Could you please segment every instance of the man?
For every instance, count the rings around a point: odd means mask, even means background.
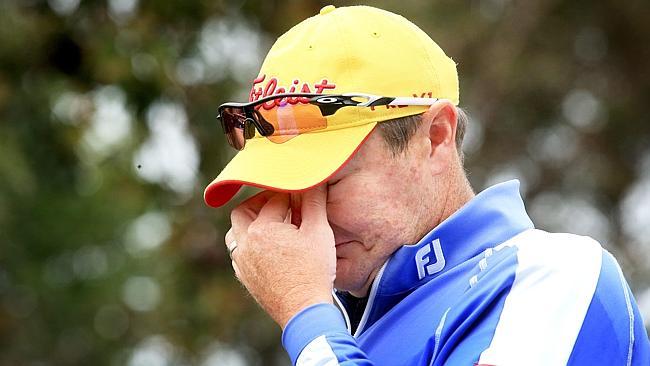
[[[237,277],[264,309],[283,328],[283,343],[295,365],[650,365],[650,346],[638,309],[617,262],[592,239],[568,234],[552,234],[534,229],[521,201],[516,180],[496,185],[475,196],[465,176],[460,147],[466,119],[458,107],[458,80],[455,63],[421,30],[400,16],[370,7],[327,7],[282,35],[269,52],[251,90],[250,103],[226,103],[219,108],[220,118],[229,143],[240,151],[205,191],[205,201],[216,208],[224,204],[245,184],[266,189],[232,210],[232,227],[225,239]]]

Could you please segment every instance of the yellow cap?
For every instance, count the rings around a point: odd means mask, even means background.
[[[455,64],[427,34],[403,17],[380,9],[366,6],[336,7],[329,5],[321,9],[319,14],[303,21],[278,38],[265,58],[258,76],[254,79],[249,100],[285,92],[298,92],[339,94],[356,92],[391,97],[426,97],[447,99],[458,105],[459,99],[458,77]],[[206,203],[214,207],[223,206],[245,184],[280,191],[302,191],[322,183],[344,165],[372,131],[377,122],[422,113],[427,106],[414,106],[404,107],[382,106],[373,108],[344,108],[327,118],[327,128],[299,135],[285,143],[277,144],[259,135],[248,141],[245,148],[236,155],[213,182],[206,188],[204,196]]]
[[[326,14],[332,11],[336,8],[334,5],[327,5],[320,10],[319,14],[322,15]]]

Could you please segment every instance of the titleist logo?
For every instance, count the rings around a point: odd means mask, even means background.
[[[327,79],[323,79],[319,82],[312,85],[305,82],[301,83],[299,79],[294,79],[290,87],[278,86],[278,77],[272,77],[266,80],[266,74],[262,74],[253,80],[253,84],[249,96],[249,101],[252,102],[268,96],[286,93],[299,93],[322,94],[327,90],[336,89],[336,83],[330,83]],[[269,110],[286,103],[294,105],[299,103],[304,104],[309,104],[309,98],[303,97],[288,97],[284,98],[270,100],[254,107],[257,109],[261,108]],[[432,91],[418,93],[412,93],[413,97],[427,98],[432,98]],[[407,105],[386,105],[381,107],[382,109],[403,108]],[[377,107],[371,105],[370,110],[375,111]]]
[[[322,79],[320,82],[313,85],[313,90],[309,83],[301,83],[299,79],[294,79],[291,86],[287,88],[283,86],[278,86],[278,78],[272,77],[263,84],[267,76],[263,74],[254,79],[249,97],[249,101],[255,101],[268,96],[285,93],[309,93],[322,94],[325,89],[334,89],[337,84],[330,84],[327,79]],[[279,105],[285,98],[267,101],[259,106],[260,107],[269,110]],[[303,97],[286,97],[286,103],[292,104],[296,104],[300,103],[307,104],[310,99]]]

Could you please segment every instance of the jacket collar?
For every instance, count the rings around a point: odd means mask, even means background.
[[[355,336],[359,334],[412,291],[484,251],[508,240],[524,230],[533,228],[533,224],[526,212],[523,201],[519,194],[519,180],[512,180],[489,187],[479,194],[426,235],[416,244],[403,246],[392,255],[379,272],[371,289],[368,302]]]

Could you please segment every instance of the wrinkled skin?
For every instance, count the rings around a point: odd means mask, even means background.
[[[290,194],[265,191],[242,203],[231,214],[232,227],[225,237],[226,246],[237,240],[238,247],[233,253],[233,264],[237,277],[271,317],[283,327],[293,315],[309,305],[332,302],[331,292],[333,288],[349,291],[356,296],[364,296],[378,271],[390,255],[402,245],[415,243],[432,228],[471,198],[472,193],[464,176],[455,146],[456,113],[453,104],[441,100],[433,105],[424,115],[422,124],[409,143],[409,147],[404,154],[393,156],[378,131],[374,130],[352,159],[325,183],[300,194]]]

